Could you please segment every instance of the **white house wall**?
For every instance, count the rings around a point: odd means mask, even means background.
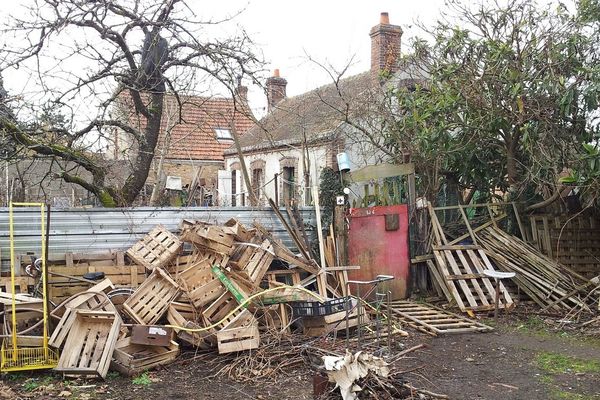
[[[275,174],[281,174],[282,167],[281,164],[281,159],[292,158],[297,160],[296,169],[296,197],[300,201],[300,205],[305,205],[307,183],[304,178],[305,172],[304,168],[303,151],[299,148],[244,155],[245,162],[248,169],[248,173],[252,180],[252,170],[251,165],[253,162],[261,160],[265,162],[264,173],[264,195],[261,195],[261,204],[265,205],[268,198],[275,199],[275,185],[274,178]],[[318,185],[318,179],[322,169],[326,166],[327,150],[326,146],[322,145],[309,148],[310,181],[312,185]],[[238,170],[236,174],[236,186],[238,195],[236,199],[237,206],[241,204],[241,192],[245,197],[245,204],[249,205],[248,187],[242,184],[242,171]],[[219,197],[222,198],[220,204],[231,204],[232,189],[231,186],[227,188],[219,188]],[[239,162],[238,156],[233,157],[226,157],[225,162],[226,170],[231,172],[233,170],[232,165]],[[281,195],[281,185],[279,182],[278,187],[280,197]]]

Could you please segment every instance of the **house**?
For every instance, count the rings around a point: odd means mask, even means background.
[[[163,188],[172,184],[194,192],[195,201],[190,205],[212,205],[217,181],[217,171],[223,169],[224,165],[223,151],[233,145],[233,129],[242,137],[253,125],[253,118],[247,102],[247,87],[238,84],[236,98],[181,95],[177,98],[173,95],[167,95],[165,99],[161,130],[155,153],[153,165],[147,180],[145,198],[154,204],[161,204],[152,200],[153,187],[158,186],[159,195]],[[131,159],[134,153],[133,142],[124,131],[119,130],[114,132],[114,136],[108,150],[108,156],[114,160]],[[135,122],[132,101],[126,98],[118,109],[119,117]]]
[[[382,12],[380,22],[371,29],[371,68],[367,71],[332,83],[294,97],[286,97],[287,81],[276,71],[266,82],[268,105],[268,113],[239,140],[250,180],[249,185],[244,182],[241,161],[235,148],[229,148],[224,153],[226,171],[222,172],[220,203],[232,205],[249,205],[249,190],[255,192],[261,206],[265,204],[267,198],[276,199],[281,206],[292,199],[301,205],[311,204],[310,187],[318,186],[321,170],[325,167],[337,168],[336,155],[341,152],[347,152],[354,168],[384,161],[384,156],[376,151],[367,141],[361,141],[356,133],[359,124],[365,124],[359,128],[377,133],[375,127],[368,127],[368,117],[376,113],[373,98],[382,94],[382,87],[389,83],[409,85],[412,81],[404,76],[399,64],[402,30],[400,26],[390,24],[388,14]]]

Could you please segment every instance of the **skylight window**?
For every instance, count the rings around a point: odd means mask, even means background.
[[[219,128],[215,128],[216,137],[217,139],[232,140],[233,138],[230,130],[229,129]]]

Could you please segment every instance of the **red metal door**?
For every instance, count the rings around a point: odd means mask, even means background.
[[[392,275],[396,278],[388,284],[394,299],[406,298],[408,294],[407,289],[407,283],[409,279],[409,245],[408,205],[379,206],[364,208],[355,208],[350,210],[348,246],[349,265],[359,265],[362,269],[349,271],[349,278],[353,280],[373,280],[378,274]]]

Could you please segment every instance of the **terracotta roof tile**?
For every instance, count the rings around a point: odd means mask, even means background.
[[[215,129],[226,129],[231,130],[231,123],[233,119],[237,133],[242,136],[254,125],[247,109],[241,109],[238,103],[237,110],[233,99],[229,98],[189,96],[180,96],[182,105],[180,114],[176,96],[168,95],[165,100],[161,125],[161,132],[155,154],[161,154],[162,148],[165,144],[165,133],[170,129],[170,136],[166,158],[171,159],[222,161],[224,150],[232,146],[234,140],[217,140]],[[130,113],[130,120],[136,117]],[[132,104],[129,109],[133,109]],[[127,99],[128,103],[132,100]]]

